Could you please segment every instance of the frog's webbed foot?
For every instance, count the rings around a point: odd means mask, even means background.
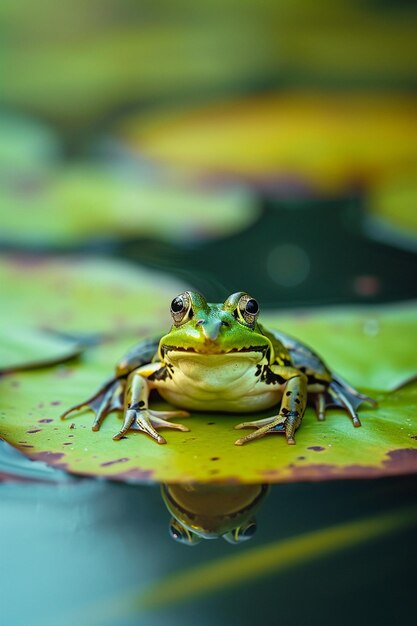
[[[135,408],[131,407],[126,410],[123,424],[121,430],[112,439],[119,440],[130,430],[134,430],[146,433],[159,444],[166,444],[165,438],[157,432],[156,428],[169,428],[186,432],[190,429],[184,425],[167,421],[174,417],[188,417],[189,413],[185,411],[159,411],[147,409],[143,409],[139,410]]]
[[[364,402],[376,407],[377,403],[374,399],[361,393],[352,387],[340,377],[334,375],[326,393],[317,394],[315,402],[317,416],[319,420],[325,420],[325,410],[330,406],[336,406],[345,410],[351,418],[354,427],[360,427],[361,423],[357,413],[357,408]]]
[[[71,415],[84,409],[90,409],[94,411],[95,417],[92,426],[92,431],[98,431],[105,417],[110,413],[114,411],[118,411],[123,409],[123,400],[125,385],[124,379],[112,379],[104,385],[92,396],[88,399],[70,408],[61,415],[61,419],[66,419]]]
[[[285,416],[282,415],[274,416],[254,421],[241,423],[235,426],[235,429],[255,428],[255,431],[235,441],[235,445],[243,445],[255,439],[260,438],[267,434],[280,433],[284,432],[286,436],[288,444],[295,444],[294,434],[300,420],[299,414],[294,412],[294,416],[290,413]]]
[[[355,408],[350,399],[341,389],[336,389],[330,386],[329,391],[331,397],[336,405],[341,407],[345,409],[350,416],[354,427],[360,427],[361,423],[359,418],[356,412]]]
[[[266,435],[279,432],[284,432],[287,440],[287,443],[291,445],[295,444],[295,439],[294,435],[302,420],[305,411],[307,391],[307,377],[303,374],[293,369],[293,375],[287,381],[283,390],[281,405],[278,415],[272,416],[251,422],[245,422],[237,425],[235,429],[250,428],[255,428],[255,431],[235,441],[235,445],[242,445]],[[288,367],[286,370],[282,370],[283,374],[291,373]]]

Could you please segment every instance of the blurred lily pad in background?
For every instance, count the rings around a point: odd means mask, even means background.
[[[2,110],[0,116],[0,183],[3,189],[8,185],[18,184],[21,180],[23,185],[28,182],[45,173],[48,168],[52,167],[61,156],[62,146],[57,134],[50,125],[33,118]],[[31,190],[30,184],[27,191]],[[1,214],[3,220],[3,208]]]
[[[365,190],[373,182],[402,167],[415,165],[417,161],[416,98],[410,95],[386,93],[317,93],[299,90],[193,108],[142,115],[122,122],[120,132],[122,139],[143,158],[212,175],[220,175],[257,182],[292,182],[323,195],[341,194],[352,188]]]
[[[413,22],[413,7],[402,2],[399,10],[393,11],[391,4],[337,0],[321,0],[312,4],[300,0],[254,3],[250,0],[206,0],[196,3],[189,0],[128,1],[107,0],[105,8],[99,0],[43,1],[41,11],[36,4],[13,0],[3,0],[0,15],[0,26],[8,37],[3,37],[0,52],[4,58],[2,101],[10,106],[32,110],[75,129],[103,119],[129,102],[152,104],[178,99],[200,100],[277,85],[298,84],[356,88],[364,85],[409,87],[415,79],[417,53]]]
[[[33,328],[16,325],[9,320],[0,328],[0,374],[36,367],[44,367],[72,359],[81,353],[81,347],[77,343]]]
[[[125,168],[107,163],[80,161],[69,164],[59,157],[58,142],[52,131],[48,132],[44,125],[24,117],[2,115],[0,119],[0,132],[3,128],[0,152],[0,209],[1,221],[0,242],[7,245],[57,248],[117,240],[121,238],[149,238],[172,241],[196,241],[236,232],[248,227],[259,216],[259,208],[252,194],[245,187],[236,185],[204,186],[197,181],[174,178],[159,168]]]

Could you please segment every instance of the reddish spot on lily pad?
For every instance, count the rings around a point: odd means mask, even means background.
[[[102,463],[101,464],[102,467],[110,466],[119,463],[127,462],[131,459],[124,457],[126,458],[122,458],[106,462]]]
[[[45,451],[38,452],[30,451],[28,454],[32,460],[44,462],[55,467],[55,468],[64,470],[68,472],[68,464],[60,460],[65,458],[65,453]]]
[[[31,454],[31,458],[36,460],[43,461],[47,463],[54,464],[65,456],[64,453],[59,453],[47,451],[40,451],[42,452],[37,452],[32,455]]]
[[[143,470],[139,468],[132,468],[132,469],[125,471],[112,476],[113,479],[118,480],[147,481],[151,480],[154,473],[154,470]]]
[[[306,449],[310,450],[320,452],[325,450],[325,448],[321,446],[311,446]]]
[[[417,449],[411,448],[406,448],[404,449],[399,449],[388,452],[388,460],[384,461],[383,464],[391,469],[396,469],[400,470],[400,473],[410,472],[411,473],[417,471]]]
[[[53,419],[49,418],[44,418],[37,421],[40,423],[49,423],[54,421]]]
[[[417,473],[417,449],[408,448],[389,451],[387,457],[382,463],[382,467],[376,467],[363,464],[357,464],[347,465],[342,468],[332,464],[314,464],[306,466],[296,466],[292,469],[290,481],[318,480],[326,480],[338,478],[374,478],[383,477],[387,475],[399,475]]]
[[[31,434],[35,433],[40,432],[43,430],[41,429],[33,429],[26,431],[27,434]]]

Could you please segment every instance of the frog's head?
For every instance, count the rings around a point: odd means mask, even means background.
[[[259,311],[259,306],[256,300],[244,292],[237,292],[228,297],[224,303],[209,304],[202,295],[198,293],[187,291],[177,296],[171,303],[171,314],[173,321],[173,325],[169,333],[162,337],[159,348],[159,355],[162,360],[170,353],[186,352],[192,354],[217,355],[233,353],[234,354],[261,353],[271,356],[273,349],[270,341],[262,333],[257,323]]]
[[[256,523],[254,515],[268,491],[268,486],[264,485],[194,485],[166,484],[162,487],[162,495],[168,509],[173,516],[170,523],[170,536],[177,541],[186,545],[194,545],[204,539],[214,539],[222,537],[230,543],[236,544],[250,539],[256,531]]]

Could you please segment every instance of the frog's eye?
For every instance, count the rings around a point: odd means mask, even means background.
[[[187,316],[190,316],[191,311],[190,310],[191,304],[191,300],[188,293],[184,292],[172,300],[170,310],[171,310],[171,314],[175,324],[179,324],[183,322]]]
[[[259,312],[259,306],[258,302],[247,294],[244,294],[239,300],[237,309],[235,311],[235,316],[238,320],[242,321],[247,324],[253,326],[255,322]]]
[[[245,525],[237,528],[223,535],[224,539],[230,543],[234,544],[243,542],[251,539],[256,531],[256,522],[253,518]]]
[[[201,537],[191,532],[180,524],[176,519],[172,518],[170,524],[169,530],[171,538],[180,543],[187,545],[195,545],[201,541]]]

